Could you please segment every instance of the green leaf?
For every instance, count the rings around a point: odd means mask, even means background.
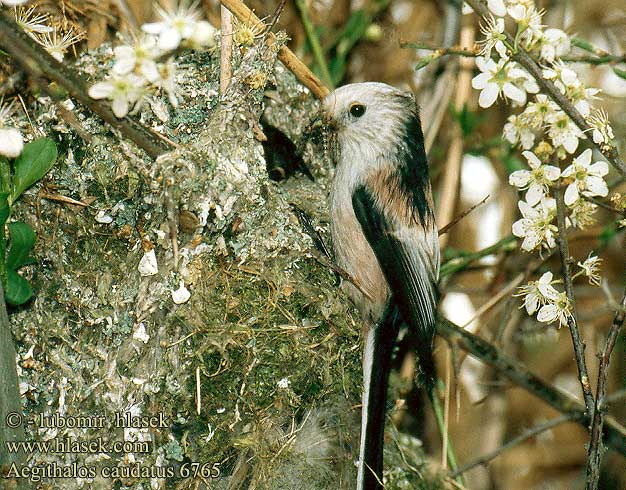
[[[9,193],[11,185],[11,170],[9,162],[7,158],[0,156],[0,193]]]
[[[36,236],[34,231],[28,224],[21,222],[13,222],[8,225],[10,242],[9,248],[6,260],[6,268],[16,270],[25,265],[33,262],[29,257],[30,252],[34,245]]]
[[[614,67],[613,70],[616,75],[623,79],[626,79],[626,71],[619,69]]]
[[[36,182],[41,179],[54,163],[57,157],[57,151],[55,143],[50,138],[40,138],[25,145],[24,150],[14,163],[13,189],[10,198],[11,204],[26,190]]]
[[[573,45],[591,53],[596,54],[596,50],[594,46],[589,42],[581,38],[573,37],[571,41]]]
[[[8,303],[17,306],[22,305],[32,297],[33,291],[29,283],[14,270],[7,270],[7,280],[5,286],[5,298]]]
[[[7,193],[0,193],[0,226],[3,227],[10,214],[10,207],[8,202],[8,198],[9,194]],[[4,235],[3,234],[4,228],[0,231],[0,236]]]

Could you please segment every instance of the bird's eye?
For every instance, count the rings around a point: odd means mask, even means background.
[[[365,106],[359,103],[354,103],[350,105],[349,111],[352,116],[358,118],[364,115],[366,110]]]

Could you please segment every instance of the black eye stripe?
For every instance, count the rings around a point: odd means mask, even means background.
[[[366,111],[366,107],[363,105],[359,103],[354,103],[350,105],[349,111],[352,116],[358,118],[364,115]]]

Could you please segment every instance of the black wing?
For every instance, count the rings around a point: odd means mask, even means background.
[[[438,258],[434,251],[438,245],[431,242],[437,239],[436,232],[428,231],[430,227],[423,227],[415,222],[414,226],[419,227],[419,231],[403,229],[389,221],[376,203],[370,191],[364,186],[360,186],[353,192],[352,201],[355,214],[387,280],[392,293],[392,301],[396,303],[404,320],[416,333],[418,338],[417,353],[424,380],[428,386],[432,386],[435,372],[432,357],[432,349],[435,330],[437,295]]]

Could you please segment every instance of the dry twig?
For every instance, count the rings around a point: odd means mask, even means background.
[[[600,362],[594,409],[592,422],[590,443],[588,450],[586,474],[587,478],[586,490],[597,490],[599,481],[600,471],[600,465],[603,451],[602,444],[602,429],[604,424],[608,371],[611,355],[614,348],[621,329],[624,323],[626,314],[626,289],[621,302],[621,308],[619,308],[610,327],[605,346],[600,356]]]
[[[562,415],[562,416],[555,418],[528,430],[508,442],[497,449],[489,453],[479,457],[461,467],[447,476],[453,478],[472,469],[477,466],[486,464],[507,450],[533,437],[554,427],[571,420],[571,416],[567,415]]]
[[[279,51],[278,58],[298,79],[306,87],[319,99],[323,99],[330,91],[311,71],[288,47],[282,46]],[[240,21],[255,24],[262,25],[262,21],[240,0],[220,0],[221,4],[230,10]],[[269,39],[275,39],[274,33],[268,33]]]
[[[561,262],[566,294],[571,307],[571,315],[567,317],[568,327],[571,335],[580,382],[587,411],[590,416],[593,412],[594,400],[590,385],[587,367],[584,353],[585,349],[585,344],[580,335],[573,288],[573,282],[570,270],[570,261],[565,212],[565,207],[563,191],[559,186],[555,186],[555,195],[557,210],[557,222],[558,230],[557,243]]]

